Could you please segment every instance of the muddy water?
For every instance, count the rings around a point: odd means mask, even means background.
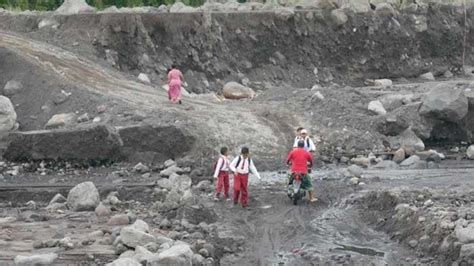
[[[243,256],[237,258],[235,262],[240,265],[308,265],[312,263],[347,263],[351,265],[397,265],[406,264],[406,258],[412,256],[409,252],[388,239],[385,234],[372,230],[362,221],[358,212],[351,206],[345,204],[345,197],[352,193],[350,188],[337,181],[324,181],[324,179],[337,179],[337,171],[330,170],[313,173],[319,201],[313,204],[303,201],[298,206],[294,206],[285,194],[284,187],[285,174],[274,172],[262,173],[262,182],[250,177],[250,210],[244,210],[239,207],[232,207],[226,206],[220,210],[230,216],[223,215],[222,219],[234,226],[246,237],[247,242]]]

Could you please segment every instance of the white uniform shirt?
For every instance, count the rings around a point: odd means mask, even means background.
[[[219,174],[220,171],[223,171],[228,172],[229,170],[229,161],[227,157],[225,156],[220,156],[217,162],[214,174],[214,178],[217,178]]]
[[[310,151],[315,151],[316,149],[315,145],[311,138],[308,136],[306,136],[304,140],[304,149],[307,151],[312,152]],[[298,147],[298,142],[303,139],[302,138],[298,136],[296,137],[295,138],[293,147],[295,148]]]
[[[252,160],[248,158],[244,159],[242,156],[238,156],[230,163],[229,167],[232,172],[246,175],[250,173],[254,174],[258,179],[262,179],[261,178]],[[237,165],[238,160],[239,161],[239,157],[240,159],[239,165]]]

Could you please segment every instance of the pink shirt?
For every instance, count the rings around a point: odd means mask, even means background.
[[[182,76],[183,76],[180,70],[176,69],[172,69],[168,74],[168,77],[169,83],[179,81],[181,84]]]

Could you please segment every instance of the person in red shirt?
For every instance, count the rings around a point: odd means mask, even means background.
[[[306,151],[304,148],[304,141],[298,141],[298,147],[292,150],[288,155],[287,164],[291,165],[291,181],[293,174],[299,173],[304,175],[302,182],[302,188],[308,191],[309,197],[310,202],[315,202],[317,199],[314,197],[312,184],[311,182],[311,178],[308,174],[308,164],[311,169],[313,162],[313,158],[310,152]]]

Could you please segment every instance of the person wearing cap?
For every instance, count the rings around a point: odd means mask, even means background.
[[[293,149],[288,155],[287,160],[287,164],[291,166],[291,172],[289,177],[290,185],[292,181],[294,174],[303,174],[302,184],[302,188],[308,192],[310,202],[314,202],[317,200],[314,196],[313,188],[311,178],[308,173],[308,165],[310,169],[313,164],[313,158],[310,152],[304,149],[305,144],[303,140],[299,140],[297,144],[297,148]]]
[[[308,131],[305,129],[301,129],[300,134],[300,135],[296,137],[294,143],[293,147],[296,148],[298,147],[298,143],[300,140],[304,141],[304,149],[309,152],[315,152],[316,150],[315,144],[314,143],[310,137],[308,135]]]
[[[248,208],[248,178],[250,173],[254,174],[260,181],[261,178],[254,164],[252,159],[250,157],[249,150],[246,146],[241,149],[241,155],[236,157],[229,165],[230,170],[234,173],[234,191],[233,195],[234,205],[237,205],[239,201],[239,196],[243,208]]]

